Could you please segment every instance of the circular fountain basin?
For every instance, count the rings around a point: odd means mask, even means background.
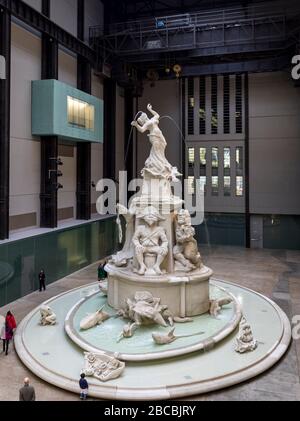
[[[118,339],[123,330],[124,325],[128,323],[121,318],[112,317],[100,325],[85,331],[80,330],[80,323],[85,316],[96,312],[105,305],[104,311],[113,316],[117,313],[106,302],[106,298],[97,293],[81,300],[70,310],[65,322],[65,329],[70,339],[84,350],[90,352],[114,354],[118,354],[118,358],[124,361],[149,361],[175,357],[198,351],[211,349],[235,330],[241,320],[242,314],[241,306],[236,298],[225,290],[212,284],[210,290],[211,299],[232,298],[232,303],[224,307],[217,318],[207,313],[193,318],[193,322],[184,324],[178,323],[174,324],[176,336],[191,335],[190,337],[179,338],[171,344],[161,345],[156,344],[152,337],[153,332],[165,335],[170,332],[171,327],[164,328],[157,325],[144,326],[137,330],[132,338],[123,339],[118,343]]]
[[[237,329],[219,343],[209,352],[196,352],[179,357],[165,359],[160,361],[136,362],[127,362],[125,370],[121,377],[104,384],[96,379],[89,377],[89,396],[102,399],[123,400],[144,400],[176,399],[222,389],[248,380],[266,371],[279,361],[288,349],[291,339],[291,326],[285,313],[271,300],[253,291],[228,282],[213,280],[214,284],[235,296],[242,305],[244,315],[251,326],[254,336],[258,341],[258,347],[255,351],[242,355],[235,352]],[[16,350],[23,363],[40,378],[53,385],[78,394],[78,377],[84,365],[84,351],[72,341],[65,332],[65,321],[69,312],[80,300],[93,295],[99,288],[96,283],[61,294],[44,303],[49,305],[57,315],[57,325],[45,327],[39,326],[40,306],[34,310],[19,324],[15,337]]]

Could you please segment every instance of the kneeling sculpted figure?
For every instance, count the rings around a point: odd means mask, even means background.
[[[166,219],[161,216],[156,208],[150,205],[149,207],[145,208],[143,212],[136,217],[145,221],[146,225],[140,225],[137,229],[133,237],[133,242],[135,249],[135,254],[139,264],[140,268],[138,272],[141,275],[145,275],[148,269],[152,269],[158,275],[163,274],[160,267],[168,253],[169,246],[168,245],[168,241],[165,230],[163,227],[158,226],[159,221],[163,221]],[[155,257],[155,262],[152,268],[147,267],[145,259],[146,260],[147,255]]]
[[[202,263],[201,255],[198,250],[197,242],[194,237],[195,235],[195,230],[191,223],[191,219],[189,211],[182,209],[177,215],[176,242],[173,252],[176,263],[176,269],[186,271],[188,272],[196,269],[201,267]]]

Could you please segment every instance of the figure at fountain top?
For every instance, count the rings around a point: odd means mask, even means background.
[[[136,128],[141,133],[149,132],[148,136],[152,147],[150,155],[145,164],[145,168],[141,171],[144,178],[159,178],[174,182],[180,181],[177,177],[181,176],[177,168],[171,165],[166,158],[165,153],[167,142],[162,132],[159,127],[160,119],[160,115],[155,111],[153,109],[151,103],[147,107],[148,111],[154,116],[150,119],[146,113],[140,113],[140,117],[135,121],[132,122],[132,126]]]

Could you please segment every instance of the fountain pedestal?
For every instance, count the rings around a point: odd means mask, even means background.
[[[133,298],[136,292],[141,291],[145,291],[149,292],[155,297],[160,297],[162,305],[166,305],[172,314],[177,317],[192,317],[203,314],[208,312],[210,307],[209,281],[213,271],[204,266],[201,269],[188,274],[181,274],[177,273],[158,276],[140,276],[131,272],[130,268],[117,268],[110,264],[106,266],[109,281],[108,286],[108,304],[116,310],[125,309],[125,303],[128,298]]]

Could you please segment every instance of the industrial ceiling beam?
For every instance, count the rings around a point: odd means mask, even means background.
[[[249,73],[278,71],[283,70],[290,67],[290,54],[286,55],[282,55],[282,56],[264,59],[257,59],[246,61],[240,61],[228,63],[201,64],[199,65],[188,65],[183,67],[182,77],[188,77],[205,75],[220,74],[231,74],[248,72]]]

